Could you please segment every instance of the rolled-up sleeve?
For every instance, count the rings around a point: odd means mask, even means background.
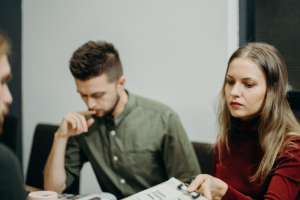
[[[76,178],[80,175],[80,171],[84,163],[87,162],[87,158],[83,151],[82,151],[78,142],[76,139],[77,136],[73,137],[70,137],[68,141],[66,150],[65,159],[65,165],[66,177],[66,182],[67,188],[71,185]]]

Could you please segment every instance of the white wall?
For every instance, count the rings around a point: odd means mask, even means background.
[[[50,0],[46,1],[34,0],[23,0],[23,47],[22,69],[23,111],[24,172],[26,172],[34,129],[39,122],[59,124],[65,114],[71,110],[80,111],[87,109],[76,91],[75,85],[68,68],[68,62],[74,50],[89,40],[105,40],[113,43],[119,51],[127,80],[127,88],[132,92],[164,103],[172,107],[179,115],[190,139],[196,141],[214,142],[215,137],[212,132],[215,121],[212,102],[220,90],[224,75],[228,57],[238,46],[238,0],[232,0],[191,0],[187,1],[171,0],[159,1],[117,0],[113,1],[95,0]],[[83,173],[82,188],[82,193],[97,192],[99,188],[95,180],[88,184],[86,179],[95,179],[90,167],[85,165]]]

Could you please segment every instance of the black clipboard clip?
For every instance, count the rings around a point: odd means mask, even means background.
[[[203,194],[198,191],[190,192],[192,193],[187,192],[187,189],[189,185],[186,183],[182,184],[184,183],[182,183],[178,185],[177,188],[182,191],[185,195],[187,195],[191,196],[192,199],[196,199],[201,196],[203,196]]]

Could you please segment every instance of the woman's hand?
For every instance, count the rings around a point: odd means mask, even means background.
[[[201,174],[196,177],[196,178],[190,185],[188,188],[188,192],[192,192],[198,189],[199,187],[199,192],[201,192],[204,196],[210,200],[220,200],[225,194],[228,188],[227,184],[221,180],[209,175],[205,174]]]

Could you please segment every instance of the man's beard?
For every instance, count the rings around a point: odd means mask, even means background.
[[[106,110],[102,116],[99,116],[95,115],[97,118],[104,119],[104,118],[112,116],[112,114],[114,111],[116,107],[119,102],[120,97],[119,94],[116,94],[116,100],[113,106],[107,111]],[[97,111],[97,109],[90,109],[88,110],[93,110]],[[100,108],[99,110],[101,110]]]
[[[1,110],[0,117],[0,135],[1,135],[3,130],[4,116],[5,115],[8,113],[8,108],[6,105],[2,111]]]

